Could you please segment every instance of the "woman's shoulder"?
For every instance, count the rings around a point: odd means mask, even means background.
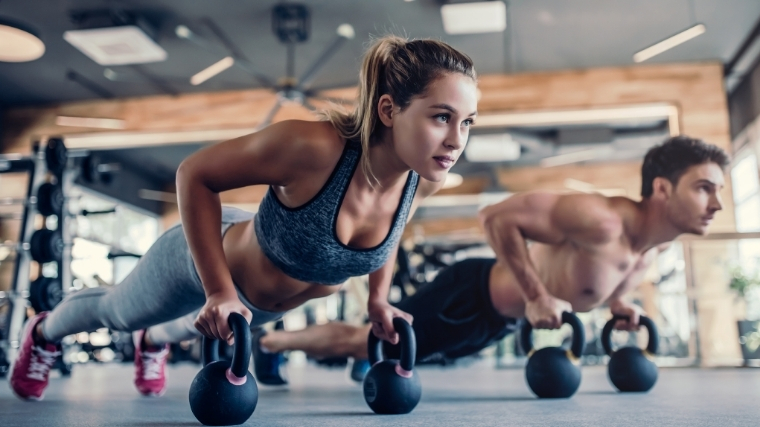
[[[286,136],[287,144],[298,163],[306,167],[312,168],[333,167],[343,152],[346,142],[330,122],[324,121],[286,120],[270,126],[277,127],[277,131],[281,132]]]

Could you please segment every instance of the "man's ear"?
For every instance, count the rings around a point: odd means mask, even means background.
[[[385,94],[380,97],[377,106],[377,110],[380,121],[387,127],[392,127],[393,123],[393,119],[395,106],[392,99],[390,95]]]
[[[653,197],[657,197],[663,200],[668,200],[672,195],[674,188],[672,182],[666,178],[662,177],[656,177],[653,181]]]

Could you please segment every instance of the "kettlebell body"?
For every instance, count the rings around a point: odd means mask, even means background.
[[[567,350],[559,347],[546,347],[538,350],[530,357],[526,366],[526,379],[530,387],[537,396],[543,398],[566,398],[571,396],[578,390],[581,380],[581,371],[568,354]]]
[[[521,330],[521,345],[529,357],[525,370],[527,383],[533,392],[540,398],[567,398],[571,396],[578,390],[581,380],[580,360],[585,344],[585,335],[582,322],[573,313],[563,312],[563,323],[569,323],[573,328],[573,340],[570,350],[559,347],[548,347],[533,351],[532,334],[532,327],[529,322],[525,321]]]
[[[368,351],[371,368],[366,375],[363,384],[364,397],[368,405],[376,414],[405,414],[411,412],[419,402],[421,395],[421,382],[418,375],[414,370],[414,362],[416,354],[416,342],[414,333],[410,325],[404,320],[400,318],[393,318],[394,327],[400,336],[401,360],[394,359],[382,360],[382,354],[381,341],[370,332],[368,342]]]
[[[658,334],[653,321],[646,317],[640,316],[640,324],[648,329],[649,335],[649,341],[646,349],[630,346],[613,351],[611,343],[611,333],[617,320],[627,320],[626,316],[614,316],[602,329],[602,346],[610,357],[608,365],[608,376],[613,385],[621,392],[646,392],[652,388],[658,379],[658,369],[652,357],[657,352]]]
[[[190,387],[189,398],[191,409],[196,418],[204,425],[217,426],[237,425],[246,422],[253,413],[256,407],[258,398],[258,389],[254,378],[248,371],[248,365],[251,354],[251,342],[249,325],[243,316],[237,313],[232,313],[229,318],[229,322],[235,337],[235,345],[233,357],[231,362],[218,360],[218,341],[203,337],[203,368],[195,377]]]
[[[364,396],[367,403],[374,412],[380,414],[405,414],[411,412],[417,405],[421,397],[421,383],[418,374],[412,370],[410,378],[403,377],[396,372],[400,361],[395,359],[381,361],[372,367],[366,376],[363,383]],[[394,390],[387,394],[388,390]]]

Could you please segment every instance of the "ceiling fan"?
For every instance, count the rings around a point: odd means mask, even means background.
[[[269,125],[284,103],[297,103],[313,112],[318,109],[311,103],[310,99],[322,100],[342,104],[354,102],[350,100],[320,95],[322,89],[311,87],[313,81],[328,61],[339,49],[345,41],[353,39],[355,35],[354,29],[350,24],[344,23],[337,27],[335,38],[300,76],[295,77],[295,48],[297,43],[302,43],[308,40],[310,33],[310,11],[306,5],[293,3],[282,3],[274,6],[272,12],[273,31],[280,41],[286,45],[287,51],[286,74],[275,82],[258,70],[230,40],[224,32],[214,22],[207,18],[203,20],[204,24],[224,46],[228,56],[195,75],[191,83],[199,84],[231,66],[236,66],[255,78],[261,86],[269,89],[277,94],[277,100],[258,127],[262,128]],[[220,49],[205,38],[195,33],[184,25],[179,25],[174,29],[177,37],[187,40],[199,47],[218,54]],[[340,87],[353,86],[353,82]]]

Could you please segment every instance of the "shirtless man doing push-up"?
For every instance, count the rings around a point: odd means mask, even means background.
[[[555,194],[540,192],[518,194],[480,211],[480,218],[488,242],[496,253],[496,259],[467,259],[445,269],[415,294],[397,304],[398,308],[414,316],[418,361],[440,354],[453,358],[475,353],[514,330],[517,320],[524,317],[536,328],[560,328],[562,311],[585,312],[606,303],[613,314],[628,316],[629,322],[618,321],[616,328],[637,330],[641,309],[625,300],[625,295],[640,283],[660,248],[684,233],[705,235],[716,212],[722,209],[720,192],[724,185],[724,171],[729,159],[723,149],[681,135],[649,150],[642,165],[642,200],[587,194]],[[260,382],[281,382],[276,364],[269,355],[288,350],[301,350],[315,357],[350,356],[359,359],[367,358],[367,338],[371,325],[357,327],[335,322],[295,331],[272,331],[261,337],[256,354],[256,371]],[[393,358],[395,349],[384,342],[386,355]]]

